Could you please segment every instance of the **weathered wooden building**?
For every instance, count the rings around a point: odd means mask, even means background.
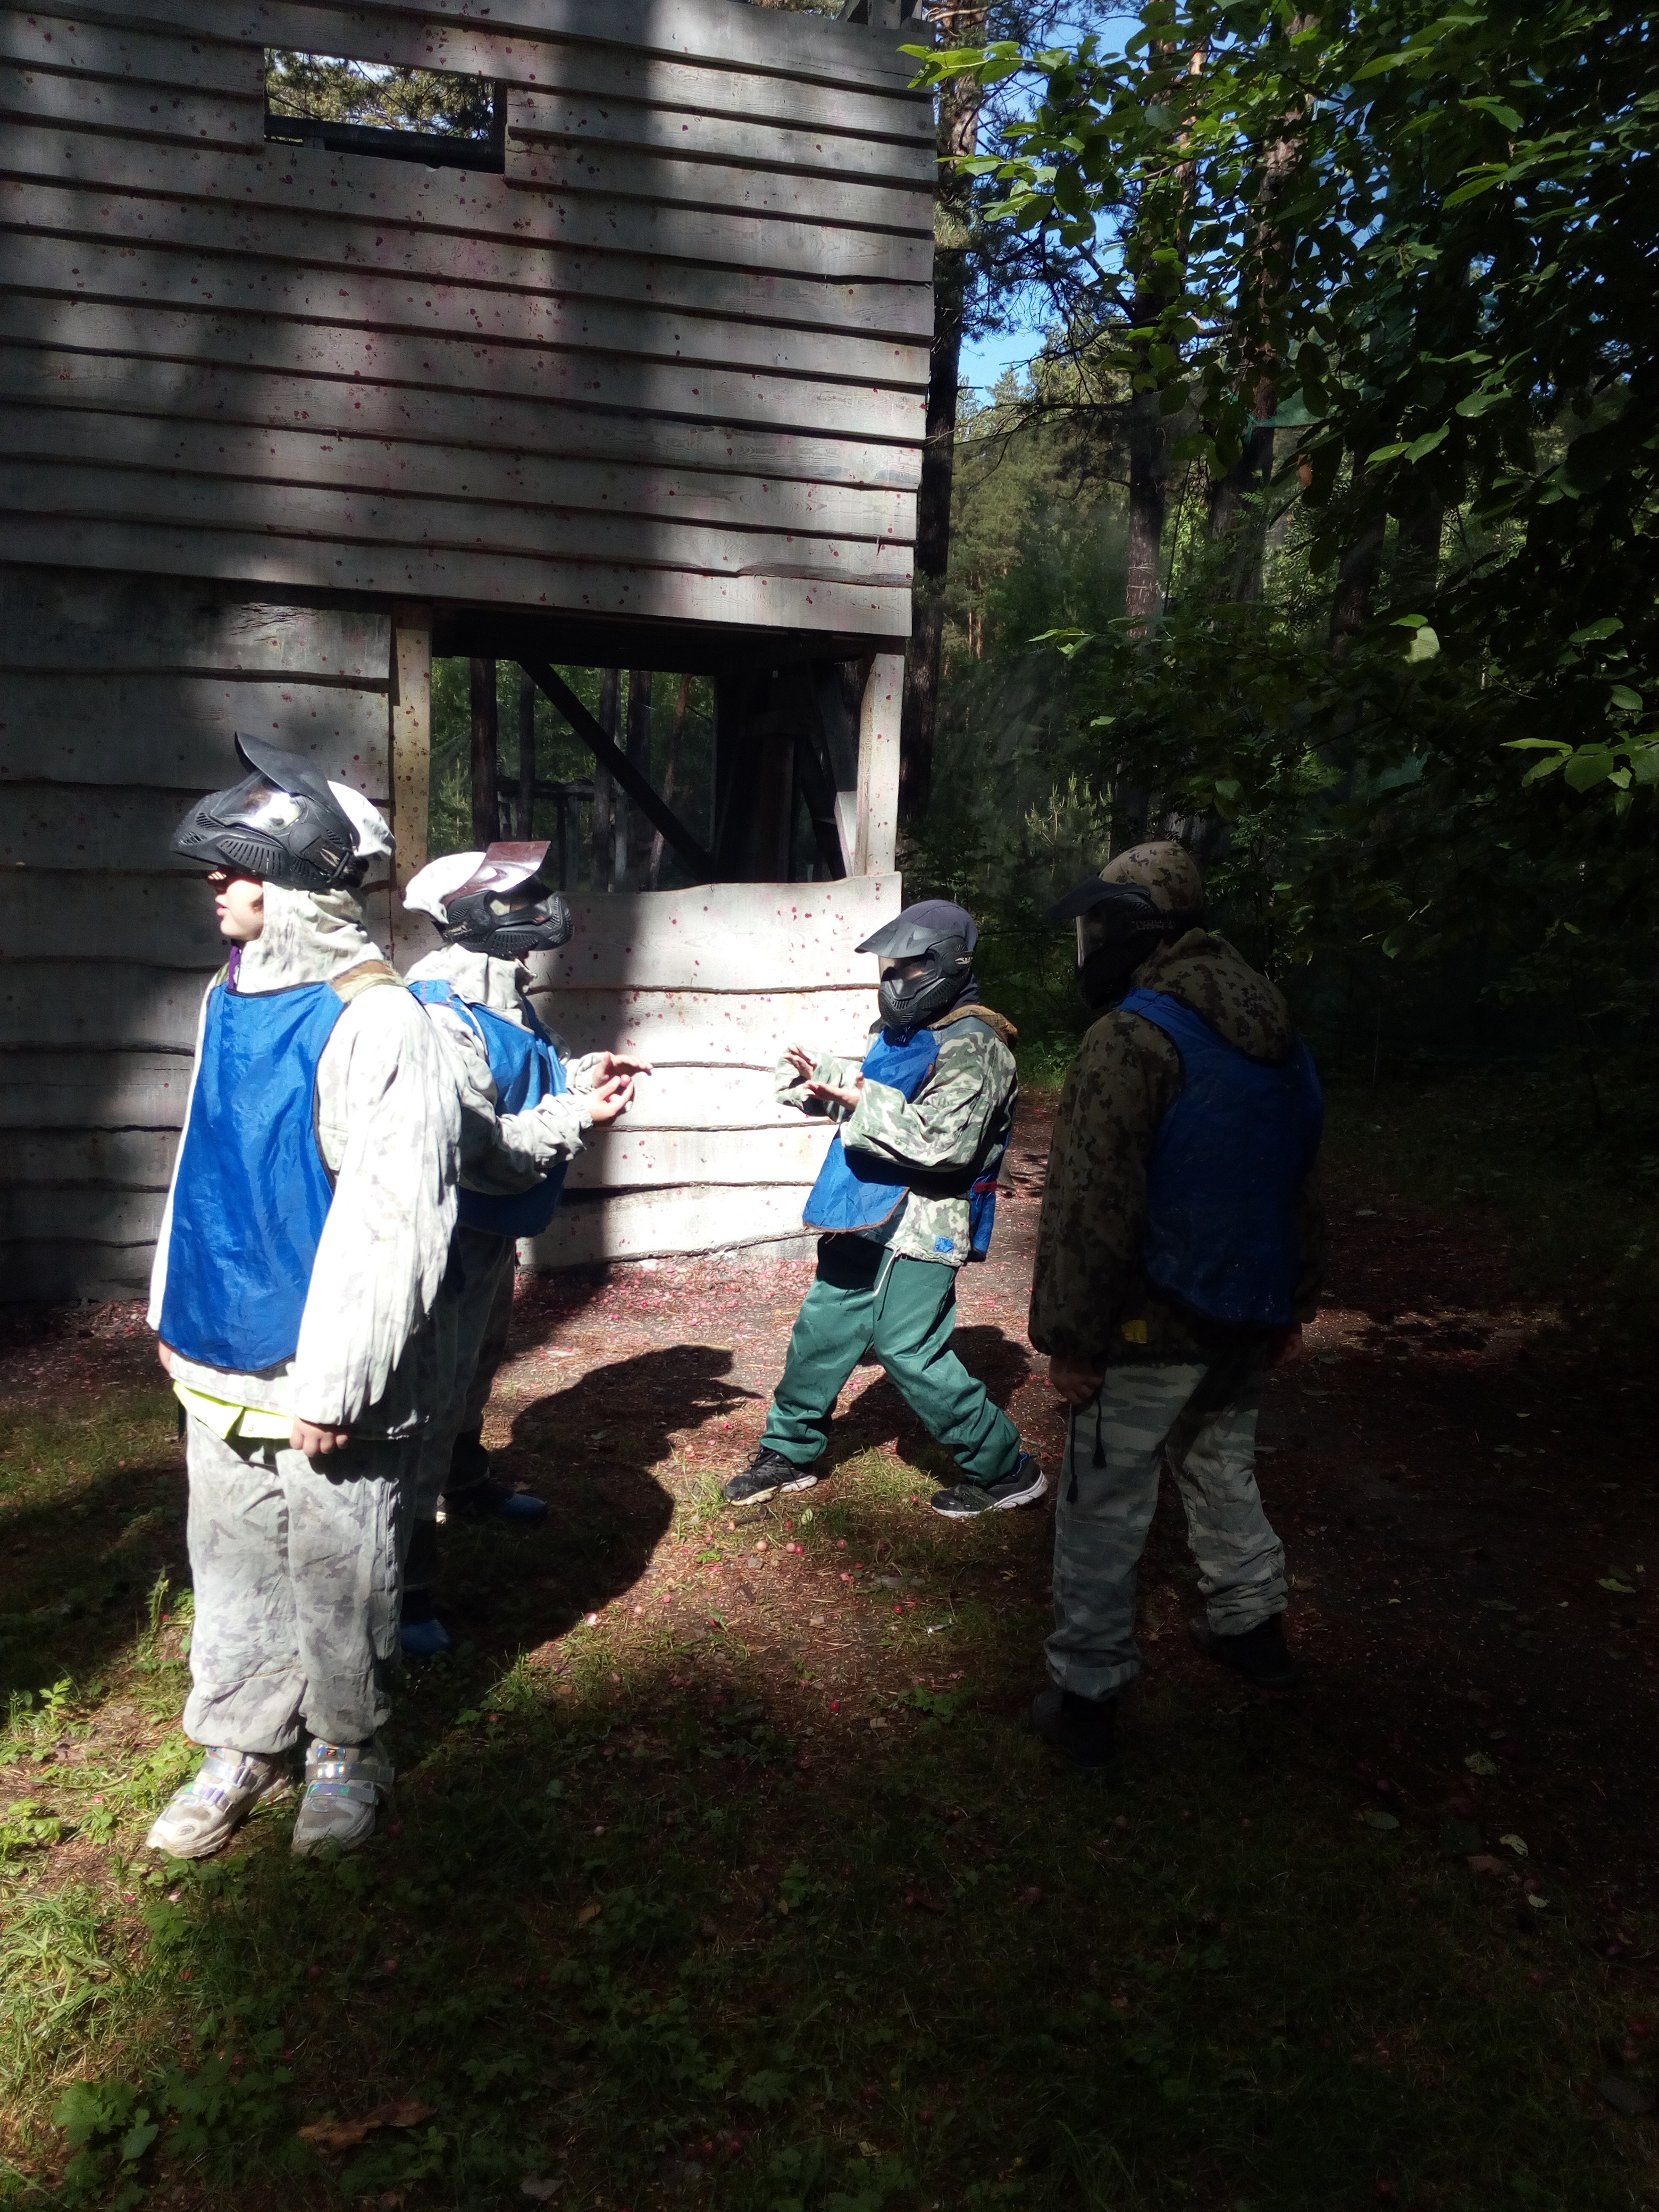
[[[578,939],[551,967],[554,1016],[577,1045],[641,1044],[660,1065],[636,1115],[589,1152],[540,1260],[724,1249],[792,1236],[822,1142],[772,1106],[769,1067],[787,1036],[851,1044],[873,1004],[855,941],[894,907],[898,714],[931,319],[933,115],[900,49],[912,0],[853,0],[840,22],[716,0],[64,0],[0,14],[0,1242],[10,1297],[131,1295],[144,1279],[180,1117],[198,1003],[220,951],[200,883],[169,868],[167,838],[193,794],[231,779],[237,728],[301,747],[391,811],[403,881],[425,860],[432,655],[514,658],[557,687],[556,665],[697,671],[714,677],[717,726],[713,850],[674,825],[708,888],[578,899]],[[495,129],[465,144],[273,116],[266,101],[271,55],[295,52],[486,80]],[[397,957],[422,943],[391,885],[371,902]],[[801,808],[813,824],[814,881],[783,883]]]

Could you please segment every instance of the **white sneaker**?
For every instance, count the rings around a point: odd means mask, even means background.
[[[289,1771],[284,1757],[241,1753],[231,1748],[210,1748],[194,1778],[174,1795],[154,1823],[146,1838],[146,1846],[179,1858],[202,1858],[220,1850],[258,1802],[287,1784]]]
[[[365,1746],[335,1746],[313,1738],[305,1758],[306,1789],[295,1827],[292,1847],[295,1855],[308,1856],[331,1841],[343,1851],[354,1850],[368,1841],[374,1831],[379,1804],[390,1793],[396,1774],[376,1740]]]

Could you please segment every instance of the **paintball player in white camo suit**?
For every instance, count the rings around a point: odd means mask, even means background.
[[[581,1150],[586,1130],[618,1119],[632,1098],[632,1078],[651,1064],[605,1051],[572,1060],[562,1041],[545,1030],[531,1006],[526,957],[568,943],[574,930],[567,903],[544,877],[546,841],[508,841],[432,860],[406,886],[404,905],[434,920],[447,942],[411,966],[407,979],[441,1036],[459,1088],[462,1121],[459,1211],[435,1321],[444,1383],[441,1410],[422,1438],[410,1549],[405,1564],[400,1633],[405,1654],[425,1657],[448,1649],[449,1637],[435,1611],[439,1512],[529,1528],[545,1519],[545,1502],[495,1477],[481,1440],[483,1417],[511,1324],[518,1238],[540,1235],[556,1210],[567,1165]]]
[[[434,1310],[453,1229],[460,1121],[454,1083],[434,1026],[365,933],[356,891],[370,859],[391,853],[390,832],[369,803],[292,752],[239,736],[246,778],[193,807],[173,839],[174,851],[208,871],[229,961],[205,996],[186,1121],[156,1250],[149,1317],[187,1421],[190,1553],[196,1605],[185,1732],[209,1748],[200,1770],[155,1821],[149,1845],[182,1858],[218,1850],[256,1802],[289,1779],[294,1747],[309,1734],[294,1850],[363,1844],[394,1776],[377,1737],[390,1712],[386,1680],[397,1661],[400,1538],[412,1493],[419,1430],[434,1409]]]
[[[1035,1701],[1033,1726],[1075,1765],[1098,1769],[1113,1758],[1117,1697],[1140,1671],[1134,1631],[1137,1571],[1166,1460],[1181,1492],[1206,1609],[1190,1626],[1199,1649],[1260,1686],[1286,1687],[1297,1679],[1282,1631],[1287,1587],[1283,1548],[1265,1516],[1254,1468],[1262,1370],[1299,1350],[1302,1324],[1316,1310],[1323,1237],[1314,1172],[1323,1115],[1318,1080],[1280,994],[1203,924],[1201,878],[1181,845],[1159,840],[1123,853],[1050,911],[1077,924],[1081,994],[1100,1013],[1070,1068],[1060,1102],[1039,1231],[1029,1328],[1033,1345],[1050,1355],[1050,1380],[1073,1412],[1055,1524],[1054,1628],[1047,1645],[1053,1687]]]
[[[953,1451],[964,1479],[934,1494],[933,1509],[951,1518],[1022,1506],[1042,1495],[1047,1480],[1009,1419],[952,1351],[957,1270],[989,1249],[998,1173],[1012,1129],[1018,1094],[1012,1024],[981,1004],[972,964],[978,928],[964,908],[932,900],[908,908],[858,948],[879,958],[878,1019],[862,1058],[817,1055],[793,1045],[775,1071],[779,1101],[839,1124],[804,1212],[805,1225],[819,1231],[818,1272],[793,1328],[785,1367],[755,1461],[723,1486],[727,1501],[748,1504],[813,1486],[838,1394],[863,1354],[872,1351],[928,1431]]]

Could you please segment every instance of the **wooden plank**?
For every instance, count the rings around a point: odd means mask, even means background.
[[[280,46],[434,67],[463,67],[456,42],[469,36],[478,42],[468,66],[483,74],[497,74],[511,60],[511,50],[618,52],[639,60],[701,66],[890,95],[895,106],[927,106],[927,97],[909,91],[916,65],[899,51],[898,37],[819,18],[745,10],[739,19],[720,0],[628,0],[596,15],[589,0],[535,0],[483,24],[471,0],[423,0],[418,14],[398,0],[338,0],[337,5],[246,0],[230,9],[206,0],[94,0],[76,11],[77,20],[155,26],[265,46]],[[395,49],[387,42],[415,32],[429,42],[424,48]],[[447,59],[433,59],[446,41]]]
[[[149,1254],[158,1232],[165,1202],[165,1193],[92,1189],[45,1189],[0,1185],[0,1246],[56,1240],[122,1247],[147,1280]]]
[[[890,439],[919,444],[925,411],[925,392],[665,361],[615,359],[411,330],[390,332],[269,319],[255,313],[224,314],[216,303],[193,312],[150,307],[137,298],[115,304],[0,290],[0,338],[118,355],[343,379],[366,379],[624,411],[635,416],[711,420],[822,435]]]
[[[9,1130],[119,1129],[174,1132],[182,1126],[189,1091],[191,1060],[190,1054],[132,1051],[86,1053],[0,1051],[0,1126]]]
[[[52,566],[131,569],[193,578],[223,578],[276,592],[310,588],[568,612],[573,616],[788,630],[832,636],[841,644],[903,639],[910,629],[908,592],[851,581],[811,582],[764,575],[730,578],[686,572],[599,566],[574,568],[505,554],[396,549],[282,538],[269,532],[234,533],[182,526],[59,518],[21,509],[1,512],[12,557]]]
[[[775,172],[822,176],[932,196],[938,174],[934,146],[920,137],[900,143],[820,131],[770,118],[743,118],[687,104],[666,110],[658,105],[652,85],[629,99],[599,97],[575,85],[545,91],[508,88],[508,138],[580,147],[602,145],[682,161],[726,164]]]
[[[894,544],[805,538],[624,516],[580,515],[458,499],[423,499],[286,483],[252,484],[233,478],[154,470],[122,461],[116,446],[100,464],[28,459],[0,464],[0,508],[12,513],[297,536],[331,545],[351,542],[395,556],[401,550],[512,554],[569,567],[579,581],[593,565],[629,566],[743,579],[775,577],[830,585],[843,582],[908,593],[912,574],[911,549]]]
[[[833,539],[844,562],[856,542],[913,543],[915,500],[907,494],[752,479],[698,471],[586,463],[538,454],[498,454],[288,429],[267,430],[184,422],[157,427],[118,413],[15,405],[8,427],[6,449],[13,459],[131,467],[136,449],[149,467],[282,488],[332,488],[357,494],[508,505],[536,517],[526,542],[532,550],[549,550],[547,526],[598,532],[592,550],[605,550],[605,528],[625,518],[641,550],[656,551],[666,524],[679,545],[692,526],[733,533],[737,558],[744,562],[770,538],[779,544],[805,543],[820,552]],[[608,549],[621,557],[629,550],[619,540]]]
[[[653,1188],[664,1192],[708,1185],[760,1188],[781,1184],[795,1190],[815,1181],[832,1137],[823,1121],[813,1125],[797,1115],[794,1127],[763,1131],[679,1132],[655,1133],[623,1123],[605,1132],[592,1132],[570,1170],[566,1188],[572,1190]]]
[[[242,252],[208,252],[64,238],[33,231],[7,234],[5,282],[38,295],[114,307],[141,299],[145,306],[258,317],[385,334],[552,349],[580,356],[591,374],[593,357],[615,356],[629,361],[751,369],[770,375],[835,380],[927,392],[929,356],[927,348],[836,331],[769,328],[765,324],[536,291],[451,283],[335,267],[319,270]]]
[[[608,1049],[643,1055],[655,1062],[666,1095],[669,1072],[686,1067],[749,1069],[769,1075],[787,1044],[798,1041],[810,1048],[848,1054],[863,1052],[877,1001],[872,988],[832,993],[756,990],[750,994],[666,991],[560,994],[558,1027],[576,1054]]]
[[[860,875],[885,876],[896,864],[901,731],[905,659],[902,653],[877,654],[868,673],[862,701],[858,772],[857,863]]]
[[[13,1130],[7,1141],[1,1189],[30,1186],[45,1194],[60,1194],[76,1188],[166,1194],[179,1139],[178,1128],[144,1130],[95,1127]]]
[[[771,325],[929,343],[933,303],[927,287],[914,283],[831,282],[763,269],[725,269],[562,246],[556,240],[489,236],[432,228],[260,200],[137,196],[97,185],[0,177],[0,222],[70,240],[123,240],[204,252],[252,253],[312,269],[398,275],[425,283],[493,286],[577,298],[591,303],[648,304],[659,311],[740,318]],[[281,199],[292,201],[292,186],[282,188]]]
[[[150,872],[165,867],[172,836],[185,810],[186,797],[181,792],[82,784],[9,782],[0,815],[0,870],[107,870]],[[79,884],[70,887],[69,896],[84,901],[88,887]],[[7,884],[20,879],[9,872],[0,878],[0,898]]]
[[[385,695],[291,683],[282,686],[198,676],[131,674],[87,677],[0,675],[0,779],[151,786],[176,792],[198,792],[233,781],[240,772],[233,741],[236,731],[264,735],[317,761],[330,775],[364,791],[378,805],[387,799],[387,705]]]
[[[333,154],[317,147],[271,144],[227,159],[181,142],[125,140],[28,125],[20,120],[9,125],[0,149],[0,167],[12,177],[106,191],[211,199],[227,206],[282,208],[452,233],[507,246],[551,246],[746,271],[772,271],[807,282],[928,286],[932,270],[933,239],[879,230],[809,227],[704,206],[678,208],[644,201],[607,205],[577,194],[566,204],[514,188],[504,177]]]
[[[235,368],[0,344],[0,399],[220,424],[290,428],[323,441],[356,436],[489,454],[504,453],[566,465],[565,457],[602,470],[648,468],[666,477],[663,496],[672,500],[681,471],[696,479],[760,479],[781,501],[805,501],[809,515],[841,489],[902,492],[907,527],[890,534],[908,538],[920,464],[920,447],[670,421],[458,392],[427,392],[365,380],[341,382]],[[842,528],[852,517],[832,502],[826,512],[837,534],[871,534]],[[800,508],[780,504],[778,526],[794,527]]]
[[[240,93],[184,85],[173,89],[115,78],[104,79],[30,69],[0,58],[0,120],[12,126],[54,126],[146,139],[183,139],[196,148],[238,155],[265,144],[264,85]]]
[[[240,93],[246,97],[264,98],[264,58],[261,49],[182,34],[110,26],[33,9],[27,12],[8,6],[0,9],[0,58],[22,66],[106,79],[126,79],[169,86]]]
[[[623,1191],[600,1200],[582,1193],[561,1207],[547,1233],[520,1248],[523,1265],[554,1268],[616,1260],[677,1256],[799,1241],[805,1234],[800,1217],[811,1181],[797,1187],[709,1188],[676,1191]]]
[[[214,971],[224,957],[210,891],[200,874],[103,874],[91,896],[83,874],[41,867],[11,868],[0,878],[0,960],[97,959],[115,951],[125,960],[142,959],[158,967]],[[152,865],[165,860],[166,847],[136,857]]]
[[[641,1078],[623,1127],[650,1136],[750,1132],[770,1133],[804,1126],[805,1116],[775,1102],[772,1068],[712,1069],[679,1066],[659,1077]],[[560,1031],[560,998],[543,995],[534,1000],[540,1014],[556,1035]]]
[[[933,239],[933,195],[882,181],[850,182],[833,175],[767,170],[713,161],[682,161],[634,147],[589,142],[575,146],[532,138],[509,123],[506,154],[508,185],[553,194],[600,198],[609,203],[638,201],[724,210],[836,230],[874,230]],[[509,94],[510,116],[520,95]]]
[[[38,1304],[68,1301],[128,1301],[147,1296],[154,1236],[129,1248],[86,1243],[70,1243],[57,1237],[38,1241],[15,1240],[4,1245],[4,1267],[0,1272],[0,1301]]]
[[[198,972],[210,977],[226,957],[205,877],[198,872],[161,872],[167,856],[166,848],[136,857],[155,866],[153,872],[101,873],[94,896],[88,896],[84,872],[39,867],[15,868],[0,876],[0,961],[94,961],[105,956],[158,969]],[[386,903],[384,890],[370,890],[364,902],[368,927],[380,945],[386,944]]]
[[[142,575],[55,574],[0,562],[0,672],[83,674],[133,671],[238,676],[243,679],[361,688],[386,680],[390,630],[385,613],[288,606],[212,596],[207,588]]]
[[[575,930],[568,945],[533,957],[536,985],[551,994],[545,1003],[557,1011],[574,1002],[566,994],[691,989],[741,994],[775,989],[867,993],[872,1010],[876,974],[873,960],[853,949],[901,909],[901,879],[892,872],[822,884],[714,884],[684,891],[568,896]],[[828,1009],[830,1019],[858,1022],[857,1007]]]

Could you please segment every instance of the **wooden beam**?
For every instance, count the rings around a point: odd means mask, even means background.
[[[649,783],[641,776],[550,663],[534,659],[520,661],[520,665],[559,710],[574,733],[586,744],[618,785],[680,855],[705,881],[714,875],[711,857],[659,799]]]

